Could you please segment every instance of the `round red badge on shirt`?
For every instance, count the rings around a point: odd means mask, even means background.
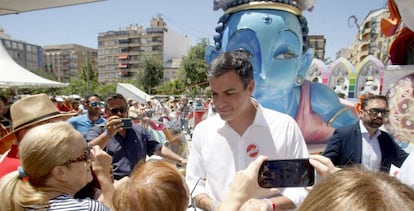
[[[256,145],[251,144],[247,147],[246,151],[248,155],[249,156],[253,158],[257,156],[259,152],[259,150],[258,150]]]

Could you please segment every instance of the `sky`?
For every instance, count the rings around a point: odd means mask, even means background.
[[[97,38],[99,33],[124,28],[132,23],[148,27],[152,17],[162,16],[170,29],[189,36],[193,44],[203,38],[208,38],[212,42],[217,21],[224,11],[213,11],[213,0],[109,0],[100,2],[57,8],[26,12],[15,15],[0,16],[0,27],[15,40],[19,40],[39,46],[74,43],[97,49]],[[312,12],[305,11],[304,16],[308,19],[309,35],[324,35],[327,40],[325,57],[335,58],[335,53],[342,48],[346,48],[353,42],[357,29],[355,24],[348,25],[348,17],[355,15],[359,23],[365,18],[370,11],[385,7],[387,0],[348,0],[344,1],[332,0],[317,0]]]

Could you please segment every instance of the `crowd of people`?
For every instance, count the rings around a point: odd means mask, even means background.
[[[145,103],[126,98],[118,93],[109,93],[105,96],[91,95],[76,99],[41,94],[25,96],[11,103],[7,97],[0,97],[0,210],[162,210],[183,211],[189,208],[216,211],[251,210],[392,210],[410,210],[414,208],[414,153],[409,154],[399,147],[392,135],[380,129],[389,113],[388,98],[378,95],[365,95],[357,105],[357,116],[344,108],[328,88],[306,81],[304,77],[312,57],[306,42],[308,30],[306,20],[301,14],[301,9],[311,9],[313,5],[299,5],[294,1],[240,1],[214,0],[215,8],[232,11],[220,17],[215,49],[206,50],[211,63],[206,71],[212,99],[178,97],[172,96],[167,99],[151,99]],[[258,185],[259,169],[265,160],[306,158],[315,169],[318,179],[312,187],[263,188]],[[307,140],[309,144],[327,140],[327,146],[321,154],[309,154]],[[189,123],[195,112],[205,112],[204,121]],[[389,175],[392,165],[400,168],[398,174]],[[256,13],[248,11],[246,4],[260,10]],[[269,31],[279,35],[268,39]],[[220,49],[233,50],[226,52],[216,52]],[[249,12],[249,17],[241,15]],[[127,125],[128,119],[134,123]]]
[[[412,154],[407,160],[408,154],[397,145],[392,136],[380,129],[389,111],[387,100],[384,96],[369,95],[362,99],[357,108],[360,120],[358,124],[336,129],[322,155],[310,155],[303,137],[295,121],[287,115],[262,107],[260,103],[251,97],[254,90],[253,69],[245,52],[237,51],[224,53],[211,64],[208,70],[208,78],[214,104],[217,114],[207,118],[196,126],[189,146],[184,134],[185,127],[165,128],[159,126],[164,122],[146,115],[126,129],[121,119],[130,117],[128,109],[136,105],[117,93],[109,94],[105,98],[95,95],[86,96],[81,112],[64,111],[46,94],[29,95],[16,101],[9,108],[11,128],[0,139],[2,158],[0,165],[0,210],[13,210],[38,209],[59,210],[65,208],[91,210],[185,210],[190,206],[206,210],[275,210],[296,209],[300,210],[343,209],[352,202],[355,209],[375,209],[379,206],[392,210],[396,209],[395,200],[401,208],[414,208],[414,187],[412,176]],[[309,158],[320,178],[312,188],[260,188],[257,182],[258,170],[265,159]],[[160,127],[167,141],[161,143],[146,126],[154,128]],[[401,168],[398,177],[389,176],[391,164]],[[185,112],[188,99],[182,98],[177,110]],[[384,204],[382,200],[388,197],[394,201]],[[158,155],[162,159],[150,159],[152,155]],[[384,187],[393,195],[384,194]],[[156,120],[159,124],[151,126],[151,122]],[[335,196],[340,202],[332,203]],[[364,199],[357,202],[353,202],[355,198]],[[6,107],[2,106],[2,115]]]
[[[391,135],[380,129],[389,113],[387,97],[374,95],[362,98],[356,109],[357,115],[343,106],[330,88],[305,79],[313,54],[308,44],[308,27],[301,11],[312,9],[314,1],[253,1],[214,0],[214,8],[226,11],[218,22],[214,45],[206,49],[207,76],[211,94],[211,102],[207,99],[190,99],[184,96],[138,102],[115,93],[105,96],[91,95],[77,100],[44,94],[28,96],[15,101],[8,110],[9,100],[3,96],[0,102],[1,130],[0,145],[0,210],[172,210],[183,211],[190,205],[193,209],[212,210],[410,210],[414,208],[413,153],[409,154],[399,147]],[[313,165],[319,177],[312,187],[261,188],[258,184],[259,169],[265,160],[306,158]],[[321,155],[309,154],[307,143],[328,143]],[[205,110],[204,121],[195,121],[194,114]],[[398,174],[389,175],[392,165],[400,168]],[[127,126],[128,117],[135,123]],[[151,159],[155,154],[161,158]]]

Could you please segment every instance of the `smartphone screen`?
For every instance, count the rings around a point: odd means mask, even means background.
[[[120,127],[125,128],[132,128],[132,119],[130,118],[121,118],[122,122],[122,126]]]
[[[313,166],[309,163],[309,159],[288,159],[284,160],[270,160],[264,161],[262,165],[259,170],[258,181],[259,186],[265,188],[295,187],[302,187],[313,186],[315,179],[315,171]]]

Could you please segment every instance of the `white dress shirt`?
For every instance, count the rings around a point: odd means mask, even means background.
[[[223,200],[235,173],[247,167],[251,161],[255,160],[260,155],[264,155],[271,159],[304,158],[309,157],[309,155],[306,144],[299,128],[294,120],[288,115],[272,110],[264,108],[258,103],[258,107],[254,121],[241,136],[217,115],[211,117],[199,123],[195,129],[193,134],[192,145],[187,166],[186,181],[190,191],[194,190],[192,197],[202,193],[206,193],[214,199],[218,201]],[[304,188],[281,188],[281,193],[290,199],[298,206],[306,196],[307,192]],[[201,178],[207,179],[205,181],[199,179]]]
[[[380,146],[378,140],[378,135],[379,137],[381,131],[377,130],[375,135],[371,138],[369,138],[369,134],[367,130],[363,124],[361,120],[360,121],[360,126],[362,137],[362,157],[361,162],[363,166],[369,170],[377,172],[380,171],[381,165],[381,160],[382,156]]]

